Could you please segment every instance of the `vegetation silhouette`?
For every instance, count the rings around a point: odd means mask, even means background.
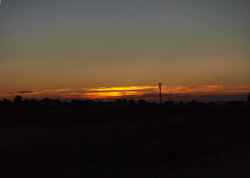
[[[41,100],[31,99],[24,99],[20,96],[16,96],[13,101],[6,99],[0,102],[0,135],[1,139],[0,154],[0,177],[16,176],[21,177],[158,177],[199,177],[198,170],[212,168],[220,171],[220,175],[226,173],[224,160],[222,155],[228,155],[234,157],[242,152],[250,143],[250,109],[249,104],[242,102],[228,102],[222,105],[193,101],[185,103],[181,102],[166,101],[162,104],[151,103],[144,100],[134,100],[118,99],[113,102],[72,100],[71,102],[50,99],[46,98]],[[249,172],[244,172],[244,177],[248,177]],[[186,170],[182,176],[180,170]],[[219,157],[215,162],[210,160]],[[237,175],[237,172],[231,172],[232,175]]]

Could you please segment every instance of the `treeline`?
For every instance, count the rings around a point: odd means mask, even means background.
[[[182,102],[176,103],[172,101],[167,101],[161,104],[151,103],[144,100],[140,100],[136,101],[134,100],[118,99],[112,102],[95,101],[89,100],[84,101],[80,100],[72,100],[71,102],[65,101],[55,100],[47,98],[41,100],[31,99],[24,99],[20,96],[16,96],[13,101],[5,99],[0,102],[0,127],[9,126],[32,125],[51,127],[58,125],[77,124],[88,121],[102,121],[115,122],[123,120],[131,121],[132,120],[140,120],[143,122],[163,119],[165,123],[171,118],[180,118],[186,123],[191,123],[195,120],[201,124],[208,122],[219,122],[223,120],[223,122],[230,121],[231,118],[237,122],[242,118],[249,120],[250,114],[250,109],[249,104],[242,102],[230,102],[220,105],[212,103],[206,103],[198,102],[194,100],[190,102],[184,103]]]
[[[40,106],[50,106],[48,107],[54,106],[58,107],[59,106],[66,106],[70,107],[71,106],[75,107],[90,106],[102,105],[111,106],[117,105],[132,106],[138,105],[142,106],[149,105],[153,105],[178,106],[176,105],[184,106],[205,105],[217,105],[218,103],[211,102],[207,103],[202,102],[198,102],[195,100],[190,101],[185,103],[181,101],[177,103],[171,100],[170,101],[166,101],[161,104],[154,102],[149,102],[145,100],[138,100],[136,101],[132,99],[131,100],[121,99],[117,99],[114,101],[109,101],[105,102],[100,100],[101,101],[85,100],[76,100],[68,101],[66,100],[62,101],[59,99],[55,99],[45,98],[40,100],[32,98],[30,99],[25,98],[24,100],[22,96],[16,95],[13,101],[10,100],[5,98],[1,101],[0,102],[0,106],[4,107],[17,106],[33,107]],[[219,105],[246,105],[246,102],[236,101],[232,101],[230,102],[226,102]]]

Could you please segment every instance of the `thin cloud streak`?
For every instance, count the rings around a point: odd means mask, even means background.
[[[129,86],[127,87],[107,87],[91,88],[83,88],[83,90],[91,92],[92,91],[96,92],[111,91],[136,91],[140,90],[153,89],[157,89],[157,87],[153,86]]]
[[[32,90],[22,91],[18,91],[3,93],[0,94],[0,97],[7,97],[19,95],[33,95],[45,93],[56,93],[63,92],[72,91],[72,89],[66,88],[68,89],[63,89],[47,90],[40,90],[42,89]]]
[[[7,92],[8,94],[13,95],[28,94],[35,94],[47,92],[49,90],[32,90],[28,91],[24,91],[12,92]]]
[[[175,94],[180,93],[178,94],[183,93],[187,94],[192,93],[198,93],[215,92],[220,92],[224,90],[226,88],[221,85],[204,85],[202,86],[168,86],[163,87],[163,92],[166,93],[167,93]]]

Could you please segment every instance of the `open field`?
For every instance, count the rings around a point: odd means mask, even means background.
[[[248,177],[250,173],[249,169],[250,157],[250,109],[249,105],[225,105],[221,106],[205,104],[187,105],[157,105],[153,104],[133,105],[102,104],[92,106],[63,106],[43,107],[39,106],[27,108],[22,106],[8,107],[2,107],[1,109],[0,150],[1,177],[8,177],[12,176],[21,177],[123,177],[135,178],[144,177]]]

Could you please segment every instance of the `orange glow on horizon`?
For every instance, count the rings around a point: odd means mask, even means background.
[[[108,98],[119,98],[124,97],[122,98],[129,96],[138,96],[144,93],[141,92],[131,91],[129,92],[107,92],[91,93],[86,93],[85,96],[91,99],[100,99],[105,98],[103,99]]]
[[[68,88],[64,89],[44,90],[32,90],[26,91],[12,92],[0,93],[0,98],[13,98],[17,95],[19,95],[31,98],[44,98],[48,97],[52,98],[69,99],[87,99],[110,100],[119,98],[134,99],[158,100],[159,94],[159,90],[158,86],[123,86],[119,87],[102,87],[90,88],[74,89]],[[212,85],[203,85],[201,86],[162,86],[162,92],[163,100],[178,100],[190,98],[191,99],[194,97],[199,98],[213,96],[226,96],[241,95],[248,94],[250,90],[250,86],[234,86]]]
[[[135,90],[133,91],[140,90],[149,89],[153,89],[153,88],[157,89],[157,87],[151,86],[130,86],[128,87],[107,87],[91,88],[84,88],[85,91],[128,91]]]

